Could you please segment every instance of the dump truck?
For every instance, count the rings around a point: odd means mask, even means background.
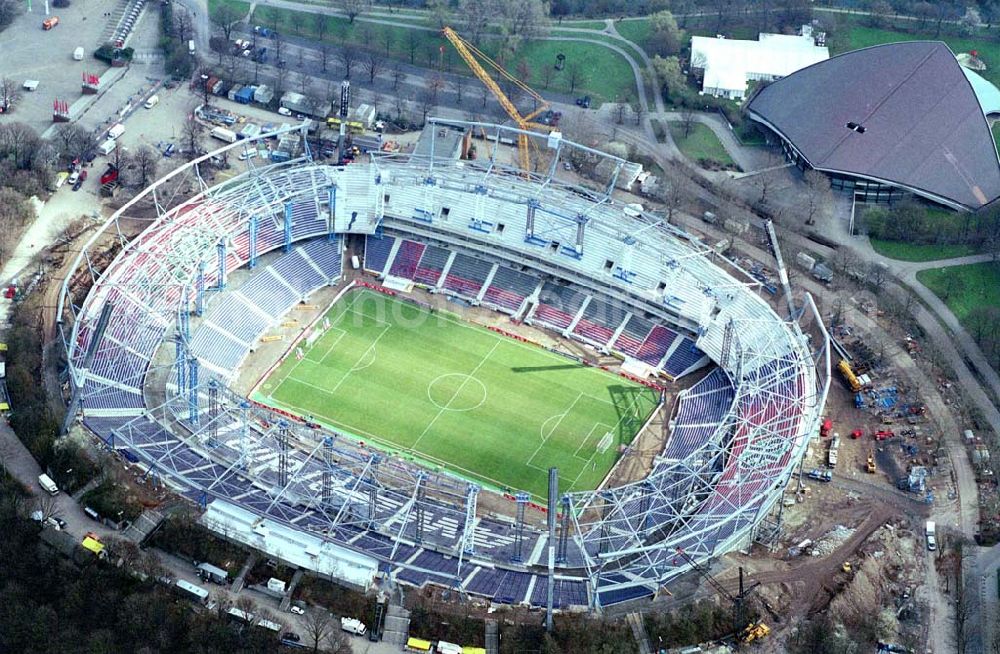
[[[934,521],[927,521],[925,525],[925,536],[927,548],[930,551],[936,551],[936,525]]]
[[[862,387],[849,362],[845,359],[841,359],[838,364],[837,368],[852,391],[856,393],[861,391]]]
[[[831,442],[828,454],[828,466],[831,468],[835,468],[837,463],[839,446],[840,440],[839,435],[835,434]]]
[[[50,30],[60,23],[58,16],[51,16],[42,21],[42,29],[47,31]]]
[[[870,451],[868,455],[867,460],[866,468],[868,473],[874,474],[877,470],[875,461],[874,452]]]

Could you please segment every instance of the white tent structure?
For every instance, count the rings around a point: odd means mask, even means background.
[[[691,55],[691,68],[703,74],[702,94],[741,100],[745,97],[748,82],[752,80],[772,81],[829,58],[828,48],[816,46],[811,29],[805,27],[802,35],[787,35],[760,33],[757,41],[692,36]]]

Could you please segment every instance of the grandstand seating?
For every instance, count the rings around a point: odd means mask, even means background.
[[[492,265],[484,261],[459,253],[455,258],[443,285],[447,289],[463,296],[474,299],[478,296],[479,291],[489,275]]]
[[[612,347],[617,351],[629,357],[638,358],[639,350],[649,333],[653,329],[653,324],[649,321],[636,315],[632,315],[627,322]]]
[[[453,585],[459,576],[467,580],[470,592],[499,601],[544,604],[545,575],[533,560],[517,570],[508,569],[512,544],[510,524],[482,512],[474,533],[475,563],[440,553],[457,551],[462,512],[432,493],[426,498],[423,548],[393,541],[397,535],[413,540],[413,518],[399,525],[411,496],[405,489],[380,491],[375,516],[384,534],[354,525],[330,525],[329,518],[290,499],[317,496],[320,462],[296,451],[289,468],[309,467],[312,483],[278,500],[262,488],[277,479],[275,451],[267,446],[254,453],[249,474],[209,460],[181,421],[149,415],[130,423],[143,409],[142,385],[151,361],[171,326],[180,291],[171,286],[175,279],[190,279],[196,246],[192,226],[203,234],[228,234],[230,246],[224,269],[231,272],[250,256],[245,215],[259,214],[258,251],[263,253],[283,243],[283,207],[294,188],[292,238],[326,232],[319,199],[334,173],[321,166],[274,170],[236,201],[204,201],[156,225],[120,257],[89,294],[71,361],[78,365],[103,300],[115,307],[82,395],[86,426],[107,439],[128,429],[137,454],[147,461],[160,457],[156,465],[194,500],[220,498],[248,508],[263,516],[312,531],[383,560],[383,567],[407,583]],[[687,334],[697,322],[700,347],[718,360],[727,317],[743,318],[740,341],[760,354],[756,368],[745,369],[739,399],[727,375],[716,369],[681,397],[669,440],[648,481],[661,491],[642,519],[650,531],[672,518],[668,493],[686,494],[670,487],[677,481],[698,479],[690,472],[720,423],[734,411],[739,420],[726,456],[718,457],[707,499],[693,509],[681,532],[699,533],[698,546],[709,553],[746,529],[795,455],[794,436],[807,417],[802,401],[815,384],[805,362],[797,360],[795,337],[767,306],[749,293],[725,299],[704,290],[711,280],[728,281],[706,258],[689,255],[695,250],[646,230],[649,241],[636,246],[630,281],[608,283],[647,291],[666,281],[671,291],[665,305]],[[258,269],[240,289],[215,296],[193,337],[213,365],[228,372],[262,330],[314,287],[338,278],[342,271],[341,243],[316,239]],[[604,345],[622,327],[612,348],[678,376],[705,360],[692,339],[656,321],[636,315],[606,313],[608,300],[594,296],[580,314],[589,293],[547,282],[534,317],[541,324],[565,331],[580,313],[573,334]],[[484,302],[513,314],[537,287],[538,279],[505,266],[497,267],[488,289],[481,289],[493,265],[468,257],[483,275],[477,286],[447,281],[471,279],[457,255],[443,285],[463,295],[482,294]],[[588,230],[588,246],[579,258],[550,254],[574,274],[595,276],[607,260],[618,258],[623,244],[602,227],[613,207],[597,207]],[[605,606],[651,594],[643,565],[665,575],[664,550],[653,548],[625,575],[602,575],[597,600]],[[412,185],[398,194],[399,178],[384,178],[387,225],[404,233],[410,211],[401,211],[387,197],[425,207],[441,206],[440,199],[461,198],[460,184]],[[491,255],[518,260],[524,207],[489,191],[478,209],[507,223],[506,235],[492,235],[500,245]],[[582,544],[571,540],[564,569],[567,575],[581,574],[584,556],[596,556],[602,527],[592,522],[583,526]],[[399,248],[391,267],[399,277],[416,276],[428,254],[423,245],[413,240]],[[789,440],[781,454],[749,470],[743,455],[760,447],[757,426],[765,427],[770,438]],[[143,279],[160,261],[178,267],[168,282],[132,286],[131,293],[157,290],[136,300],[114,288],[123,281]],[[581,579],[556,579],[556,606],[588,605],[588,585]],[[383,272],[396,239],[367,237],[365,268]],[[644,506],[634,487],[604,489],[608,496],[632,494],[619,508],[623,520],[636,520]],[[607,549],[634,547],[636,538],[609,513]],[[358,488],[356,479],[339,466],[333,473],[337,500],[348,497],[341,489]],[[232,422],[218,450],[231,462],[240,454]],[[522,552],[537,556],[540,531],[526,527]],[[460,203],[451,201],[453,225],[465,223]],[[208,252],[206,275],[212,281],[218,268]],[[516,192],[521,180],[506,179],[502,192]],[[626,566],[633,565],[611,553],[606,560]],[[705,321],[717,299],[721,314]],[[490,246],[470,243],[471,250]]]
[[[658,367],[678,335],[675,331],[661,325],[656,325],[649,333],[647,337],[638,350],[636,354],[636,358],[654,367]]]
[[[383,271],[390,255],[395,239],[390,236],[367,236],[366,241],[364,264],[364,268],[373,272],[380,273]]]
[[[665,372],[677,378],[693,366],[705,358],[704,353],[696,347],[693,341],[687,337],[683,337],[683,339],[670,355],[667,359],[663,366]]]
[[[509,313],[514,313],[520,308],[523,302],[536,288],[538,281],[535,277],[516,271],[504,266],[499,266],[484,296],[483,301]]]
[[[605,346],[610,342],[615,332],[627,315],[627,311],[617,306],[593,297],[585,308],[581,318],[573,329],[573,333],[599,346]]]
[[[416,282],[430,286],[437,286],[442,273],[451,253],[447,250],[436,246],[428,245],[425,249],[414,271],[412,279]]]
[[[388,275],[408,279],[412,279],[425,248],[424,244],[408,240],[404,240],[401,245],[393,262]]]
[[[554,329],[563,330],[569,327],[580,307],[587,297],[585,293],[577,291],[569,287],[557,285],[551,282],[545,282],[539,296],[539,303],[533,316],[534,320]]]

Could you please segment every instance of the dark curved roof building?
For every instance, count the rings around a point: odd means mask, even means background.
[[[942,42],[916,41],[881,45],[846,53],[800,70],[763,88],[748,104],[749,116],[779,135],[786,152],[796,163],[829,173],[836,188],[853,189],[870,200],[891,200],[908,191],[957,210],[976,210],[1000,197],[1000,161],[984,111],[970,82],[951,50]]]

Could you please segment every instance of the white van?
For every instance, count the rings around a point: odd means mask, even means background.
[[[54,496],[59,493],[59,489],[53,480],[47,474],[41,474],[38,478],[39,484],[41,488],[51,495]]]
[[[458,645],[444,641],[438,641],[434,647],[434,652],[441,654],[463,654],[464,651],[462,647]]]
[[[110,154],[114,150],[116,146],[116,142],[112,139],[107,139],[99,145],[97,149],[102,155],[106,155]]]
[[[73,55],[73,59],[77,61],[82,61],[84,58],[84,47],[80,46],[74,49]]]
[[[341,617],[341,627],[343,631],[357,635],[364,635],[367,631],[365,624],[355,618]]]
[[[356,255],[352,255],[351,260],[351,262],[352,268],[356,270],[360,268],[360,261],[358,256]]]
[[[121,136],[125,132],[125,127],[121,123],[117,123],[110,128],[107,135],[108,139],[115,140]]]
[[[196,50],[195,48],[195,44],[194,40],[190,40],[189,39],[188,44],[189,55],[194,55]]]
[[[158,95],[152,95],[144,104],[145,109],[150,109],[154,107],[158,104],[159,100]]]

